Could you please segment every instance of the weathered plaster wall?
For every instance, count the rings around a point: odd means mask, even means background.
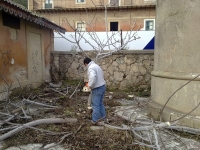
[[[4,26],[3,27],[1,11],[0,13],[0,39],[0,74],[5,77],[8,82],[13,82],[15,79],[16,81],[15,76],[19,78],[19,80],[25,80],[28,78],[27,75],[27,55],[26,40],[25,25],[23,21],[21,19],[21,30],[18,30]],[[5,83],[0,77],[0,85],[6,84]]]
[[[53,31],[46,28],[44,28],[42,29],[43,33],[42,35],[43,39],[42,39],[44,43],[44,57],[43,55],[44,61],[44,69],[45,67],[44,74],[44,79],[42,80],[49,81],[51,80],[50,73],[50,67],[51,59],[50,61],[51,57],[50,58],[51,53],[50,52],[54,50],[54,36]]]
[[[53,31],[49,29],[41,27],[31,22],[26,21],[20,18],[20,29],[16,29],[8,27],[3,25],[1,11],[0,12],[0,69],[0,100],[1,98],[1,93],[5,91],[6,81],[9,85],[12,83],[11,89],[21,86],[30,85],[34,84],[34,86],[40,85],[44,80],[50,80],[50,51],[52,51],[54,46],[53,43]],[[38,35],[34,37],[40,37],[36,40],[40,43],[40,46],[34,45],[35,39],[31,35]],[[42,75],[37,77],[37,72],[33,70],[37,70],[37,66],[41,66],[41,70],[38,72]],[[41,57],[37,58],[39,52]],[[32,46],[29,45],[32,41]],[[36,61],[40,59],[40,62]],[[20,86],[19,83],[17,83],[20,82]]]
[[[104,74],[106,82],[108,88],[115,89],[136,89],[134,90],[143,89],[147,89],[150,87],[151,77],[151,72],[153,69],[154,55],[153,51],[125,51],[127,52],[120,53],[116,53],[106,58],[99,60],[98,63],[102,68],[104,70]],[[72,53],[66,52],[52,52],[52,59],[53,63],[52,74],[54,74],[59,79],[66,79],[64,78],[73,79],[80,79],[87,80],[87,76],[85,71],[84,73],[85,68],[83,64],[83,61],[84,57],[79,54]],[[91,52],[87,52],[88,56],[92,58],[95,58],[93,54]]]

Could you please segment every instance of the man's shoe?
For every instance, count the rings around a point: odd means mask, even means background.
[[[95,122],[91,120],[92,121],[90,121],[92,125],[97,125],[97,122]]]
[[[97,125],[102,126],[106,125],[105,124],[105,122],[103,121],[99,122],[97,122]]]

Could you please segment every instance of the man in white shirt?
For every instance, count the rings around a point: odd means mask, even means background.
[[[95,123],[96,123],[101,120],[104,120],[106,116],[106,113],[103,101],[106,88],[105,85],[106,82],[105,82],[103,74],[103,71],[100,66],[96,64],[96,63],[89,58],[88,57],[84,59],[84,64],[87,68],[88,82],[89,89],[90,87],[92,91],[92,110],[93,108],[92,117],[92,122]]]

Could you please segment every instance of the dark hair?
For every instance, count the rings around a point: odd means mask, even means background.
[[[83,64],[89,64],[91,61],[91,59],[87,57],[86,57],[83,62],[85,63]]]

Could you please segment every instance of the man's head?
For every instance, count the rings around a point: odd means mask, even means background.
[[[83,62],[86,67],[91,61],[91,59],[87,57],[83,60],[85,61]]]

